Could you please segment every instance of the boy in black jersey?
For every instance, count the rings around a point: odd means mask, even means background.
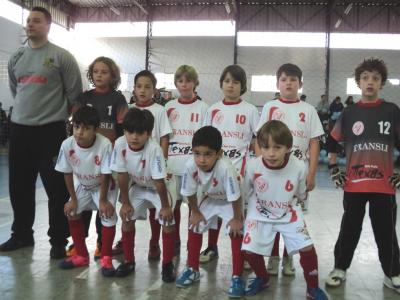
[[[400,293],[400,277],[399,248],[395,229],[397,208],[395,196],[395,188],[400,186],[400,176],[393,173],[393,151],[400,139],[400,109],[396,104],[384,101],[378,98],[379,91],[384,85],[387,78],[387,71],[384,61],[377,59],[371,58],[365,60],[355,69],[355,80],[362,92],[362,97],[356,104],[345,108],[330,134],[328,141],[328,150],[330,154],[330,162],[329,167],[332,179],[337,187],[343,187],[344,191],[343,205],[344,209],[339,236],[334,249],[335,261],[334,269],[327,278],[326,285],[334,287],[339,286],[346,278],[346,271],[350,264],[361,233],[366,203],[369,202],[369,212],[375,239],[378,247],[379,259],[385,275],[384,285]],[[344,141],[347,161],[346,172],[340,171],[336,163],[335,144],[339,141]]]

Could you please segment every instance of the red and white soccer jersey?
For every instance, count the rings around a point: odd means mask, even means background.
[[[245,192],[249,197],[247,214],[244,229],[244,236],[242,249],[248,251],[262,255],[270,255],[274,244],[275,236],[277,232],[281,233],[286,247],[290,256],[299,250],[312,244],[303,216],[301,209],[296,203],[294,197],[301,199],[306,198],[306,168],[305,164],[294,156],[290,156],[283,166],[279,168],[273,168],[266,166],[261,156],[250,161],[247,165],[244,184]]]
[[[83,148],[79,146],[73,136],[66,139],[62,144],[55,169],[60,172],[65,173],[73,173],[78,182],[74,182],[76,196],[78,201],[77,214],[87,210],[99,210],[101,174],[112,174],[109,165],[112,149],[112,145],[109,139],[100,134],[96,134],[96,138],[94,144],[88,148]],[[114,207],[117,199],[117,190],[114,182],[110,179],[109,189],[107,195],[107,199]],[[117,221],[117,216],[115,212],[111,218],[101,218],[102,225],[109,227],[115,225]]]
[[[185,164],[192,155],[192,139],[195,132],[200,128],[201,128],[204,122],[204,117],[208,107],[208,105],[202,101],[197,100],[187,103],[182,102],[178,100],[168,101],[165,107],[170,124],[172,128],[172,133],[170,134],[168,156],[168,169],[175,175],[183,175]]]
[[[134,183],[140,186],[148,188],[154,188],[153,179],[162,179],[166,178],[166,172],[165,159],[164,159],[161,147],[153,139],[149,139],[142,150],[136,151],[130,148],[126,140],[125,136],[122,136],[116,140],[112,156],[110,168],[116,172],[127,172]]]
[[[305,199],[307,194],[306,191],[306,168],[305,164],[294,156],[290,155],[284,166],[277,168],[268,167],[261,156],[254,159],[249,162],[246,171],[244,182],[244,191],[249,198],[248,205],[247,218],[261,221],[279,223],[286,223],[295,222],[298,216],[294,208],[296,203],[294,197],[301,199]]]
[[[112,174],[109,165],[110,158],[112,151],[112,145],[108,138],[96,133],[95,143],[89,148],[83,148],[78,145],[74,137],[72,136],[63,141],[55,168],[58,171],[64,173],[73,173],[81,184],[87,189],[94,188],[100,186],[102,174]]]
[[[193,157],[191,157],[185,166],[185,169],[182,182],[181,194],[184,196],[190,196],[197,194],[199,202],[199,209],[206,220],[206,224],[201,223],[197,232],[201,233],[206,231],[210,228],[216,228],[218,217],[222,218],[224,223],[229,222],[234,216],[231,202],[238,200],[241,195],[236,171],[230,160],[224,157],[218,159],[212,171],[206,172],[199,169],[196,165]]]
[[[156,208],[156,219],[158,219],[159,213],[162,207],[160,199],[154,185],[154,180],[166,178],[166,166],[161,147],[153,139],[149,139],[142,150],[136,151],[130,148],[126,140],[125,136],[118,138],[115,144],[111,162],[111,169],[116,172],[127,172],[132,180],[133,184],[129,189],[129,200],[134,209],[134,214],[131,220],[142,219],[146,219],[148,208]],[[175,207],[171,197],[169,198],[171,207]],[[163,225],[163,221],[159,218],[159,222]]]
[[[130,107],[134,107],[144,110],[142,109],[146,109],[148,110],[153,114],[154,118],[154,127],[152,132],[152,136],[154,140],[158,143],[160,143],[160,139],[164,136],[169,134],[172,132],[171,129],[169,121],[164,107],[156,103],[154,103],[148,106],[142,106],[135,103]]]
[[[231,159],[238,172],[243,176],[246,161],[249,157],[249,148],[253,135],[256,135],[256,128],[259,122],[259,112],[255,106],[245,101],[241,101],[237,103],[228,103],[224,101],[220,101],[211,106],[207,111],[204,125],[210,125],[218,129],[221,133],[223,141],[223,146],[222,146],[225,156]]]
[[[261,115],[259,123],[257,127],[257,131],[261,128],[263,124],[270,120],[279,120],[286,124],[290,130],[293,136],[293,146],[292,151],[295,156],[300,159],[305,160],[309,160],[309,143],[311,139],[323,135],[324,133],[321,123],[315,108],[309,104],[303,101],[290,102],[279,99],[268,102],[264,105]]]

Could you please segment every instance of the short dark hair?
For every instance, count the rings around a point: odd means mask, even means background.
[[[101,62],[108,66],[111,76],[110,88],[116,90],[119,85],[121,81],[120,72],[120,70],[116,63],[110,58],[102,56],[100,56],[95,59],[89,66],[89,68],[87,72],[87,77],[90,82],[94,85],[93,77],[93,73],[94,65],[99,62]]]
[[[72,120],[73,124],[81,124],[89,126],[93,126],[96,128],[98,128],[100,124],[100,118],[97,109],[93,107],[89,106],[81,106],[73,115]]]
[[[267,148],[268,144],[269,137],[271,137],[273,141],[277,144],[286,146],[289,150],[293,145],[293,137],[287,125],[282,122],[278,120],[270,120],[261,127],[257,133],[257,142],[261,148]]]
[[[138,78],[143,77],[148,77],[152,81],[153,87],[154,88],[156,88],[157,82],[157,80],[155,76],[152,72],[147,70],[143,70],[136,74],[134,78],[134,84],[136,85]]]
[[[204,126],[195,132],[193,136],[192,143],[192,148],[200,146],[204,146],[216,151],[217,152],[221,150],[222,146],[222,138],[221,134],[219,130],[212,126]]]
[[[154,124],[154,118],[151,112],[145,109],[141,110],[137,108],[130,108],[126,114],[123,121],[123,129],[131,133],[142,133],[147,132],[150,136],[153,130]]]
[[[362,74],[365,70],[370,72],[375,71],[379,73],[381,75],[382,79],[382,86],[384,86],[386,82],[388,74],[388,71],[385,63],[383,60],[371,57],[371,58],[366,59],[360,64],[356,67],[355,72],[355,80],[358,85],[360,81],[361,72]]]
[[[300,68],[297,65],[289,63],[287,63],[282,65],[278,68],[278,69],[276,73],[277,81],[279,81],[279,79],[284,72],[287,76],[294,76],[298,77],[300,83],[301,81],[302,83],[302,72]]]
[[[229,73],[235,80],[240,81],[241,86],[240,95],[243,95],[247,90],[247,77],[245,72],[243,68],[238,65],[228,65],[223,71],[220,77],[220,88],[222,88],[223,82],[227,74]]]
[[[46,9],[42,7],[36,6],[31,9],[32,12],[35,11],[43,13],[46,20],[47,24],[51,24],[52,22],[52,17],[50,13],[47,9]]]

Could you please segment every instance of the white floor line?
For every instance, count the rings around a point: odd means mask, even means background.
[[[80,273],[80,274],[75,277],[77,279],[85,279],[85,281],[88,277],[89,269],[90,271],[89,267],[86,267],[86,269]]]

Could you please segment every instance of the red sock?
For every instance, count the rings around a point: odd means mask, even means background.
[[[231,241],[232,261],[232,276],[241,276],[243,272],[243,268],[244,260],[243,255],[241,249],[243,236],[232,237],[231,235]]]
[[[85,229],[84,222],[82,218],[75,220],[69,220],[69,225],[70,233],[72,237],[75,249],[76,249],[77,255],[85,257],[89,256],[85,241]]]
[[[311,250],[302,252],[301,250],[300,253],[300,263],[303,269],[305,280],[306,280],[307,288],[314,288],[318,287],[318,263],[317,256],[314,246]]]
[[[104,256],[112,256],[112,246],[114,239],[115,235],[116,227],[115,225],[110,227],[104,226],[103,224],[102,229],[102,239],[101,254],[102,258]]]
[[[200,252],[202,244],[202,234],[194,233],[194,232],[190,230],[189,232],[188,243],[188,266],[192,268],[197,271],[199,270],[199,260]]]
[[[180,230],[181,212],[180,210],[181,206],[182,200],[178,200],[176,203],[174,210],[175,231],[175,236],[174,238],[175,242],[179,242],[180,244]]]
[[[134,252],[135,232],[135,228],[133,231],[123,231],[122,229],[122,243],[125,261],[128,263],[134,262],[135,261]]]
[[[279,258],[279,245],[280,237],[280,233],[278,232],[275,237],[274,244],[273,248],[271,252],[271,256],[278,256]]]
[[[283,255],[284,257],[288,257],[288,255],[287,251],[286,246],[284,246],[284,250]]]
[[[175,234],[174,232],[168,233],[163,230],[162,234],[162,238],[163,248],[162,255],[163,259],[162,264],[164,265],[171,262],[174,256],[174,240]]]
[[[149,220],[151,228],[151,237],[150,244],[153,245],[158,245],[159,243],[161,227],[160,223],[155,218],[156,213],[156,209],[154,208],[150,208],[149,211]]]
[[[209,229],[208,234],[208,247],[214,248],[217,246],[219,234],[221,227],[222,223],[222,219],[220,218],[218,218],[218,228],[216,229]]]
[[[245,252],[245,257],[248,262],[255,273],[257,277],[265,279],[266,282],[268,278],[268,275],[263,256],[258,254],[247,252]]]

